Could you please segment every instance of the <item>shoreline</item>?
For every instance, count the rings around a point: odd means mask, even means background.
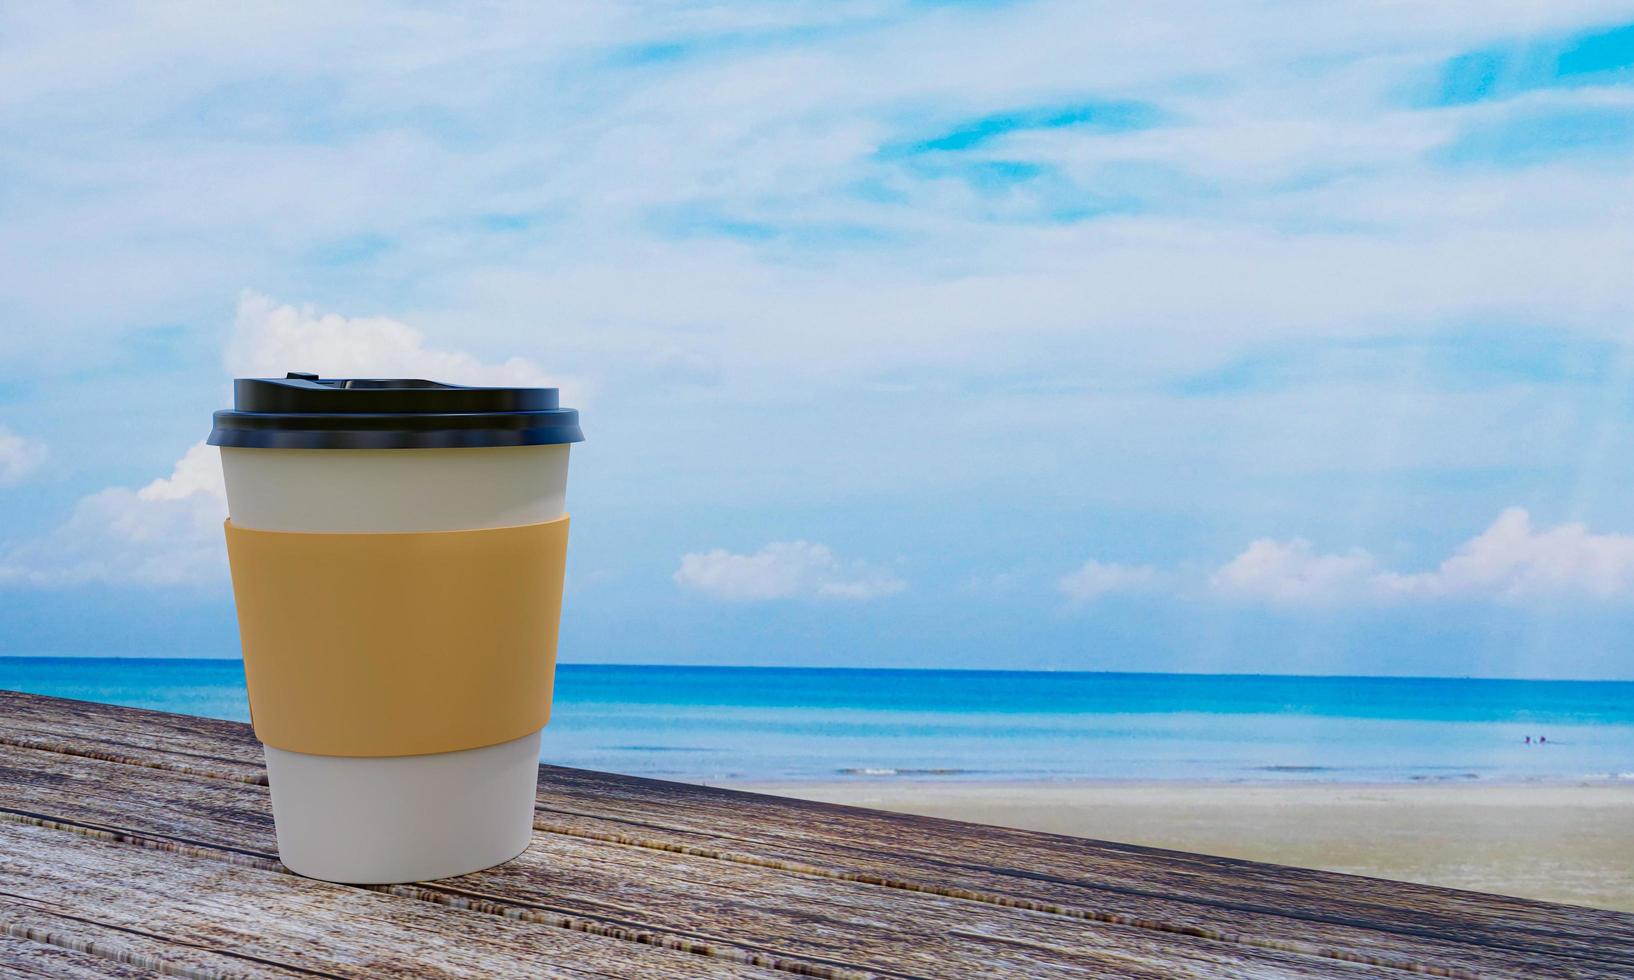
[[[805,782],[708,780],[717,787],[1010,827],[1634,912],[1634,780],[1616,778],[1506,781],[1452,780],[1406,783],[1152,781],[1092,780],[1065,782],[858,778]]]
[[[756,787],[748,791],[772,793],[771,786],[818,787],[825,790],[849,787],[944,787],[949,789],[1007,787],[1035,790],[1131,787],[1149,789],[1168,787],[1183,788],[1355,788],[1402,789],[1476,787],[1503,788],[1623,786],[1634,790],[1634,772],[1603,775],[1524,775],[1409,777],[1398,779],[1345,779],[1302,775],[1297,778],[1245,777],[1194,778],[1189,776],[1136,778],[1116,776],[1081,776],[1059,777],[916,774],[888,775],[827,774],[819,776],[698,775],[673,773],[652,777],[724,788]]]

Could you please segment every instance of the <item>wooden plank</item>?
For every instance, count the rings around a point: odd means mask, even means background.
[[[204,950],[264,976],[268,966],[323,976],[644,977],[681,974],[715,978],[776,977],[777,972],[723,960],[535,925],[502,917],[295,877],[286,873],[205,860],[180,860],[178,855],[35,825],[0,822],[0,920],[11,932],[13,916],[54,916],[69,930],[74,922],[162,941],[179,952]],[[168,947],[159,957],[166,962],[173,953]]]
[[[68,949],[58,945],[0,934],[0,975],[26,978],[39,977],[60,980],[108,980],[112,978],[142,978],[148,980],[159,975],[153,970],[122,963],[95,953]]]
[[[1193,976],[1287,977],[1360,976],[1373,972],[1327,960],[950,898],[569,836],[541,834],[523,858],[497,869],[406,889],[406,893],[449,904],[463,902],[521,919],[572,917],[579,928],[636,935],[818,975],[868,971],[887,965],[892,972],[924,976],[970,976],[990,972],[1032,976],[1182,977]],[[41,821],[70,830],[108,833],[135,844],[275,868],[275,843],[262,787],[14,748],[5,753],[0,778],[0,804],[18,819]]]
[[[262,749],[247,724],[0,690],[0,745],[23,746],[92,758],[113,759],[130,765],[155,765],[171,770],[266,785]]]
[[[711,859],[953,896],[996,905],[1011,904],[1071,917],[1120,921],[1277,948],[1299,949],[1449,975],[1627,976],[1634,916],[1138,848],[969,825],[546,767],[542,772],[539,824],[559,834],[702,855]],[[169,751],[197,770],[199,757],[225,757],[222,779],[243,780],[258,751],[244,726],[165,715],[163,739],[144,731],[148,713],[83,705],[81,715],[59,726],[53,700],[0,694],[0,742],[55,740],[78,752],[81,738],[128,753],[135,764],[168,766]]]
[[[46,911],[18,904],[7,896],[0,896],[0,932],[10,945],[0,951],[0,973],[30,975],[80,977],[138,977],[175,976],[192,978],[237,977],[249,980],[293,980],[312,977],[311,973],[259,962],[189,944],[179,944],[135,930],[109,927],[69,913]]]

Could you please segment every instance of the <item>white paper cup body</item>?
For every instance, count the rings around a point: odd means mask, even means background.
[[[450,753],[387,757],[323,756],[264,746],[280,857],[292,871],[315,878],[350,883],[397,883],[449,877],[494,866],[521,854],[530,840],[541,736],[537,731],[506,743]],[[545,522],[563,516],[569,445],[384,450],[221,448],[230,519],[244,529],[289,532],[372,533],[467,530]]]

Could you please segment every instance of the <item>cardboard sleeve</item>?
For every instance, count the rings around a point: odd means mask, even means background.
[[[550,522],[492,529],[406,533],[307,533],[252,530],[225,523],[254,730],[265,745],[308,754],[372,757],[441,753],[498,744],[539,730],[549,720],[569,521],[566,516]]]

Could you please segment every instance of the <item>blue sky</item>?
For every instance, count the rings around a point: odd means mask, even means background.
[[[1634,4],[1073,3],[569,4],[538,8],[290,4],[271,9],[22,6],[0,14],[0,615],[0,654],[235,655],[213,459],[198,444],[233,375],[301,370],[558,384],[586,421],[569,492],[575,527],[562,655],[579,661],[1634,677]]]

